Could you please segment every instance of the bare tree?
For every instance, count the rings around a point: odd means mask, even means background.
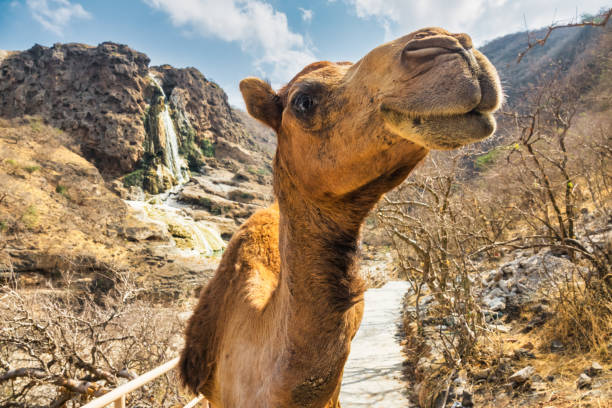
[[[127,278],[108,294],[93,301],[88,294],[59,288],[27,290],[3,286],[0,291],[0,407],[77,407],[94,397],[101,395],[120,384],[173,358],[180,343],[180,329],[176,311],[151,304],[138,298],[139,291]],[[176,380],[165,375],[132,396],[142,406],[166,407],[186,402],[178,390]]]
[[[448,328],[436,334],[447,363],[454,367],[461,361],[467,361],[473,352],[483,325],[483,319],[476,297],[473,274],[479,270],[484,254],[494,255],[496,248],[493,244],[502,239],[511,219],[499,216],[496,204],[489,201],[491,196],[480,197],[467,187],[467,183],[463,178],[467,172],[460,167],[471,153],[464,150],[458,153],[437,155],[423,168],[401,186],[399,190],[386,198],[377,213],[394,246],[399,268],[412,287],[414,295],[414,320],[417,326],[417,334],[423,336],[425,332],[423,320],[435,321]],[[433,296],[435,305],[424,312],[422,303],[424,295]]]
[[[584,200],[582,192],[588,188],[592,198],[596,199],[604,212],[610,195],[610,154],[606,142],[595,134],[587,138],[573,128],[580,109],[581,95],[572,84],[566,85],[558,78],[558,71],[541,81],[539,85],[532,89],[520,113],[504,113],[514,121],[516,138],[506,158],[506,170],[503,184],[514,191],[521,200],[514,200],[513,207],[523,220],[531,226],[532,236],[524,236],[523,245],[538,246],[551,246],[564,251],[574,260],[577,254],[589,261],[602,278],[607,272],[608,266],[600,248],[589,243],[583,226],[578,228],[578,203]]]

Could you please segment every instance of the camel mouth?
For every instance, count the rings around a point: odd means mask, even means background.
[[[479,111],[475,109],[464,113],[452,114],[433,114],[429,115],[399,110],[386,105],[382,105],[380,111],[386,126],[389,130],[403,138],[429,149],[446,150],[458,148],[468,144],[483,140],[492,135],[496,128],[496,121],[491,113]]]

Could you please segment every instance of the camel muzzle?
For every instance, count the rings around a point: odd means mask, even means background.
[[[441,35],[437,35],[413,39],[406,44],[402,51],[402,59],[407,62],[416,62],[434,58],[440,55],[455,53],[461,55],[467,63],[471,70],[476,74],[479,70],[479,66],[473,54],[471,38],[466,34],[457,34],[453,36]]]

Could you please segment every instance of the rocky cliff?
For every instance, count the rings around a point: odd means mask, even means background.
[[[149,57],[124,45],[106,42],[95,47],[82,44],[56,44],[50,48],[37,45],[24,52],[4,52],[0,54],[0,116],[10,118],[31,115],[41,116],[46,123],[65,131],[72,137],[81,154],[95,165],[106,179],[117,177],[137,171],[126,180],[126,184],[139,184],[152,193],[163,191],[176,184],[190,170],[197,170],[203,166],[233,168],[267,162],[270,157],[250,135],[243,123],[245,119],[238,116],[229,105],[225,92],[216,84],[208,80],[195,68],[176,69],[168,65],[149,67]]]
[[[60,276],[69,269],[93,286],[92,275],[117,276],[127,271],[135,273],[158,291],[174,296],[200,284],[214,268],[225,242],[251,213],[271,202],[270,163],[274,145],[273,133],[229,105],[225,91],[194,68],[177,69],[167,65],[150,68],[148,56],[123,45],[107,42],[96,46],[80,44],[56,44],[50,48],[37,45],[24,52],[0,51],[0,281],[32,275],[47,277]]]

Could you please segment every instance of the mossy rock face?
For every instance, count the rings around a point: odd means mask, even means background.
[[[201,143],[201,149],[204,156],[209,157],[214,157],[215,155],[215,148],[214,144],[210,141],[206,139],[203,139]]]
[[[144,143],[145,152],[153,156],[157,156],[160,151],[163,151],[160,136],[161,128],[160,130],[159,115],[164,109],[164,99],[156,88],[156,93],[153,98],[153,100],[146,113],[144,119],[144,125],[146,134],[145,145]]]
[[[188,141],[181,146],[180,153],[187,159],[188,166],[191,171],[197,171],[206,164],[205,157],[193,141]]]
[[[176,224],[168,224],[168,229],[170,233],[174,238],[178,238],[185,239],[191,241],[192,238],[190,233],[185,229],[181,226]]]
[[[159,194],[163,189],[163,185],[160,185],[159,179],[157,175],[153,170],[150,170],[145,173],[142,186],[145,191],[151,194]]]
[[[193,241],[191,239],[179,238],[174,238],[176,246],[180,249],[188,250],[189,249],[194,249]]]
[[[123,176],[122,180],[125,187],[129,187],[134,186],[143,187],[144,171],[143,169],[139,169],[124,176]]]
[[[203,141],[200,147],[196,141],[196,134],[194,130],[184,118],[184,115],[179,115],[176,109],[172,112],[177,112],[173,115],[173,119],[178,125],[178,131],[181,143],[179,148],[179,152],[187,161],[190,171],[197,171],[206,164],[206,158],[214,157],[214,148],[211,142],[207,140]],[[179,120],[179,116],[183,118],[182,120]]]
[[[142,186],[145,191],[151,194],[158,194],[168,190],[175,184],[175,180],[172,176],[168,174],[164,174],[160,177],[154,169],[149,169],[144,174]]]

